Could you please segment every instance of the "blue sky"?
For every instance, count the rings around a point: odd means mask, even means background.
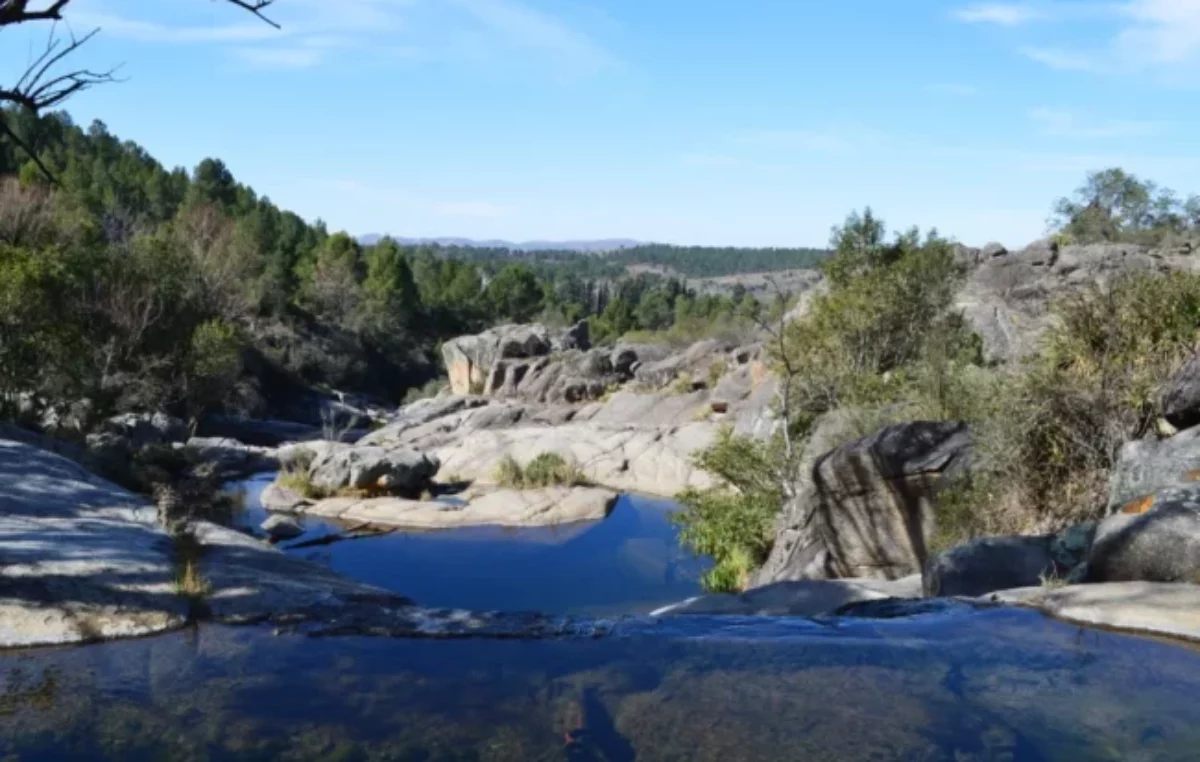
[[[1018,4],[902,0],[277,0],[271,14],[284,28],[277,31],[226,4],[202,0],[75,0],[71,18],[76,33],[100,26],[102,32],[78,59],[94,68],[122,62],[124,82],[83,94],[69,105],[79,123],[101,118],[118,135],[138,141],[166,164],[192,166],[206,155],[223,158],[239,178],[286,208],[350,231],[518,239],[626,237],[695,244],[820,245],[849,210],[871,204],[895,229],[918,223],[977,245],[995,239],[1016,246],[1043,234],[1051,202],[1079,184],[1087,170],[1119,165],[1187,194],[1200,187],[1200,0],[1124,0]],[[18,68],[9,46],[5,66]]]

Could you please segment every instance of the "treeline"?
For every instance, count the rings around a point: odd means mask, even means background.
[[[634,266],[652,267],[669,276],[691,279],[717,277],[751,273],[814,268],[829,255],[829,250],[805,248],[756,248],[681,246],[662,244],[646,244],[599,254],[566,250],[549,250],[527,251],[490,247],[450,246],[423,244],[406,248],[414,254],[421,254],[473,263],[493,274],[512,262],[524,264],[549,281],[561,276],[600,280],[621,278]]]
[[[614,269],[593,271],[558,267],[552,255],[529,261],[493,252],[448,251],[428,246],[401,246],[387,238],[370,247],[280,208],[242,183],[218,159],[205,159],[192,171],[165,168],[136,143],[118,140],[100,121],[83,130],[62,113],[37,118],[19,110],[4,115],[37,160],[9,140],[0,140],[0,414],[45,416],[46,408],[81,407],[97,416],[116,410],[165,410],[191,418],[214,408],[256,415],[277,414],[281,396],[313,386],[359,391],[394,402],[436,375],[439,342],[501,322],[541,319],[557,325],[593,316],[596,338],[611,341],[631,331],[688,332],[747,324],[760,310],[758,301],[739,292],[732,297],[697,296],[678,280],[651,275],[614,279]],[[605,262],[600,258],[572,254],[574,263]]]

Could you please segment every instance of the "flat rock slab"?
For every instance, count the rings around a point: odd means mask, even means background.
[[[65,458],[23,443],[0,439],[0,647],[51,645],[152,634],[180,626],[187,618],[188,604],[174,593],[175,567],[171,541],[156,527],[156,508],[134,495],[95,476]]]
[[[556,487],[537,490],[522,490],[500,489],[484,493],[463,506],[436,501],[419,501],[396,498],[357,499],[353,498],[333,498],[302,508],[304,513],[352,523],[368,523],[381,526],[429,529],[493,525],[519,527],[546,526],[604,519],[611,511],[618,497],[615,491],[597,487]]]
[[[986,599],[1037,609],[1057,618],[1075,623],[1200,641],[1200,585],[1180,583],[1121,582],[1070,586],[1059,588],[1023,588],[996,593]]]
[[[895,581],[859,579],[784,581],[749,590],[740,594],[715,594],[696,597],[655,611],[654,616],[687,614],[694,615],[785,616],[813,617],[830,614],[847,605],[866,601],[902,598],[919,598],[921,594],[921,580],[919,574]]]

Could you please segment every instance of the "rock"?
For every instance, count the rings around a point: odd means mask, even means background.
[[[1108,513],[1117,513],[1167,487],[1188,487],[1196,484],[1200,477],[1200,429],[1191,429],[1164,440],[1144,440],[1128,442],[1123,446],[1109,479]]]
[[[768,562],[752,579],[755,586],[786,579],[864,577],[893,579],[920,572],[928,557],[927,541],[934,531],[933,499],[949,478],[967,466],[972,446],[966,424],[954,422],[912,422],[888,426],[871,435],[816,457],[815,453],[826,442],[839,438],[852,425],[853,413],[842,410],[820,423],[801,459],[802,484],[797,485],[797,497],[786,506]]]
[[[465,506],[432,500],[424,501],[389,498],[366,499],[336,498],[321,501],[302,509],[305,514],[334,519],[344,522],[408,528],[441,528],[494,525],[505,526],[545,526],[603,519],[610,513],[618,497],[615,491],[594,487],[554,487],[538,490],[495,489],[472,498]]]
[[[861,579],[784,581],[749,590],[740,594],[716,594],[700,596],[656,610],[651,616],[673,615],[799,616],[808,617],[828,615],[851,603],[892,598],[918,598],[921,594],[920,576],[913,576],[903,580],[887,581]]]
[[[555,348],[561,350],[575,349],[585,351],[591,349],[590,332],[590,324],[587,318],[579,321],[565,331],[561,337],[557,340]]]
[[[1188,487],[1162,489],[1137,508],[1141,512],[1116,514],[1100,522],[1087,561],[1087,582],[1116,582],[1131,581],[1200,583],[1200,484]]]
[[[639,361],[638,352],[632,347],[618,347],[611,352],[610,361],[615,373],[627,380],[633,376],[633,368]]]
[[[1026,588],[1000,592],[989,596],[988,600],[1037,609],[1053,617],[1078,624],[1195,640],[1200,640],[1200,584],[1165,584],[1146,582],[1121,582],[1102,584],[1075,585],[1059,588]]]
[[[482,396],[471,396],[454,395],[445,397],[431,398],[417,401],[401,409],[387,425],[364,436],[357,444],[362,445],[382,445],[399,440],[405,432],[464,411],[486,406],[490,401]]]
[[[712,339],[697,342],[681,352],[673,354],[656,361],[643,361],[634,373],[635,380],[641,385],[654,389],[661,389],[685,374],[701,385],[707,383],[708,370],[714,363],[725,360],[725,355],[737,347],[730,342]]]
[[[244,444],[260,447],[276,447],[289,442],[301,442],[322,439],[324,435],[320,427],[290,421],[241,418],[217,415],[206,415],[200,419],[197,429],[197,437],[211,439],[232,439]],[[353,431],[347,432],[348,442],[358,438],[362,434]]]
[[[441,462],[435,457],[407,449],[390,450],[373,446],[357,446],[328,451],[314,460],[309,471],[309,478],[314,487],[331,494],[347,489],[365,490],[379,488],[395,492],[415,492],[421,490],[437,473]]]
[[[249,476],[278,469],[280,464],[273,449],[251,446],[232,439],[193,437],[187,441],[184,446],[196,461],[212,463],[226,480]]]
[[[1041,585],[1043,579],[1058,579],[1066,572],[1056,566],[1052,551],[1053,535],[980,538],[939,553],[929,559],[925,566],[923,576],[923,591],[930,597],[979,596],[999,590]]]
[[[187,603],[174,594],[175,567],[168,538],[156,527],[156,510],[148,502],[92,475],[72,461],[22,443],[0,440],[0,539],[3,549],[3,563],[0,567],[0,647],[51,645],[152,634],[181,626],[187,619]]]
[[[1167,385],[1162,394],[1161,400],[1163,415],[1167,422],[1179,430],[1189,429],[1200,425],[1200,354],[1194,354]]]
[[[291,517],[275,514],[263,521],[260,527],[272,541],[293,539],[304,534],[305,530],[300,523]]]
[[[268,511],[295,512],[312,502],[294,491],[276,483],[272,483],[263,489],[260,495],[260,503],[264,509]]]
[[[482,390],[495,363],[500,360],[541,357],[550,353],[551,346],[546,329],[539,325],[503,325],[477,335],[459,337],[446,342],[442,348],[443,357],[448,373],[452,392],[457,395],[471,394]]]
[[[956,298],[955,308],[962,312],[968,324],[983,339],[984,358],[990,362],[1009,362],[1030,356],[1038,350],[1040,338],[1053,323],[1050,306],[1057,300],[1097,284],[1106,284],[1116,277],[1133,272],[1176,271],[1194,271],[1198,265],[1188,255],[1176,252],[1156,251],[1144,246],[1112,243],[1058,247],[1046,240],[1033,242],[1023,250],[996,256],[986,256],[980,251],[977,265],[967,267],[969,272]],[[999,250],[990,246],[984,249],[996,254]]]
[[[140,449],[152,444],[170,444],[184,442],[189,438],[189,428],[180,420],[161,413],[147,414],[138,414],[130,413],[106,419],[101,427],[104,432],[125,438],[133,449]]]
[[[999,243],[993,242],[987,244],[980,250],[979,255],[981,260],[990,259],[1007,255],[1008,251],[1005,246]]]

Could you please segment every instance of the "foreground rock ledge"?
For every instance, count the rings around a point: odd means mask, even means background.
[[[306,514],[350,522],[402,528],[436,529],[487,525],[518,527],[544,526],[605,519],[609,515],[619,495],[611,490],[595,487],[553,487],[526,491],[499,489],[473,498],[466,505],[454,505],[436,501],[417,501],[398,498],[357,499],[351,498],[333,498],[297,509]]]
[[[1176,583],[1121,582],[1071,586],[1059,588],[1032,587],[999,592],[989,596],[989,600],[1037,609],[1059,619],[1083,625],[1102,627],[1140,633],[1161,635],[1200,642],[1200,585]]]

